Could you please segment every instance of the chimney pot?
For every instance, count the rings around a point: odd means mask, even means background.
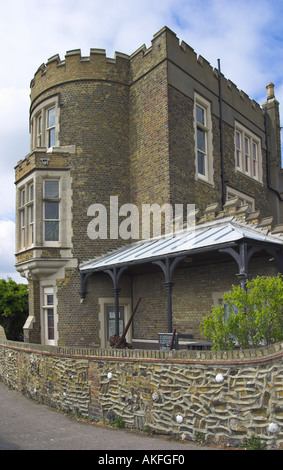
[[[269,83],[266,87],[267,91],[267,100],[272,99],[275,97],[274,92],[274,85],[273,83]]]

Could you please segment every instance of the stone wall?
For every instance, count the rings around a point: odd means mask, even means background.
[[[259,436],[269,449],[283,449],[283,371],[282,367],[283,343],[278,343],[269,347],[255,350],[246,350],[217,352],[209,351],[153,351],[67,348],[46,346],[6,341],[2,335],[0,349],[0,380],[8,386],[39,402],[62,410],[80,414],[95,420],[106,419],[110,416],[121,416],[129,428],[149,429],[157,433],[169,434],[184,440],[197,440],[202,436],[208,442],[233,446],[239,446],[244,438],[253,435]],[[277,424],[277,432],[273,433],[269,427],[271,423]]]

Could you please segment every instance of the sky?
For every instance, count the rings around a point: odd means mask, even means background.
[[[216,68],[220,59],[222,73],[259,104],[266,100],[266,85],[270,82],[275,83],[275,95],[279,102],[283,121],[283,0],[206,0],[5,0],[0,0],[0,55],[1,59],[0,78],[0,273],[0,279],[7,279],[7,275],[17,282],[26,282],[15,270],[15,201],[14,166],[29,153],[29,109],[30,82],[39,66],[57,53],[63,61],[67,50],[81,49],[82,55],[88,56],[91,48],[105,49],[107,57],[114,57],[115,51],[131,54],[144,44],[149,48],[154,34],[165,25],[175,32],[180,41],[184,41]]]

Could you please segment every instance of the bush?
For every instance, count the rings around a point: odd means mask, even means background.
[[[0,279],[0,325],[4,328],[7,339],[17,341],[22,339],[23,331],[23,326],[28,316],[28,289],[26,284],[18,284],[9,277],[8,280]]]
[[[261,441],[259,437],[253,435],[248,438],[244,438],[242,443],[241,448],[247,450],[265,450],[266,448],[266,443],[262,442]]]
[[[258,347],[264,345],[269,345],[283,339],[283,284],[282,275],[275,277],[258,277],[246,283],[247,290],[234,286],[232,291],[224,295],[223,300],[223,304],[212,308],[211,314],[204,319],[200,327],[203,336],[212,342],[212,349],[217,350],[233,349],[237,346],[241,348],[245,348]]]

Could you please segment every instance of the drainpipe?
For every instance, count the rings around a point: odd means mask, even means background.
[[[220,59],[218,59],[218,73],[219,95],[219,102],[220,122],[219,126],[220,132],[220,149],[221,165],[221,169],[222,191],[222,207],[223,207],[226,201],[226,191],[224,173],[224,162],[223,141],[223,127],[222,106],[222,95],[221,76],[221,72]]]
[[[272,187],[270,180],[270,155],[269,146],[268,129],[267,116],[268,118],[267,111],[267,107],[265,107],[264,110],[265,131],[266,147],[266,156],[267,154],[266,162],[267,180],[267,184],[269,189],[274,192],[280,201],[283,201],[283,199],[280,193],[276,188]]]

